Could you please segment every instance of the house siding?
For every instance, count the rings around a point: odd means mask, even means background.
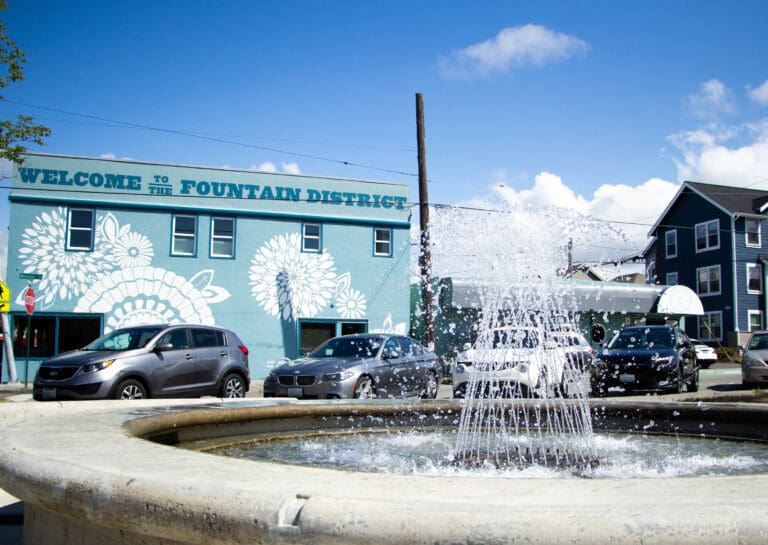
[[[765,273],[759,257],[764,253],[764,233],[766,233],[766,220],[761,220],[761,238],[759,247],[747,246],[746,241],[746,228],[747,218],[741,217],[734,221],[734,237],[736,252],[736,288],[739,325],[738,331],[745,333],[749,331],[749,311],[760,311],[764,314],[762,327],[765,327]],[[747,264],[757,265],[761,279],[761,294],[749,293],[747,282]]]

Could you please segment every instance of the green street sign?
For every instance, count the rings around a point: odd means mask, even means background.
[[[23,280],[39,280],[43,279],[41,274],[33,273],[19,273],[19,278]]]

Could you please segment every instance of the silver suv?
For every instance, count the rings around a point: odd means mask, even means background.
[[[81,349],[60,354],[43,362],[35,376],[33,394],[34,400],[85,399],[137,399],[149,397],[187,397],[210,395],[232,398],[244,397],[249,388],[248,349],[233,331],[211,326],[176,324],[134,326],[112,331]]]

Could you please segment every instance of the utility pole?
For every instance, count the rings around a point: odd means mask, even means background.
[[[416,93],[417,140],[418,158],[420,230],[420,255],[419,259],[421,279],[421,286],[424,332],[424,342],[433,351],[435,347],[435,331],[432,308],[432,288],[431,255],[429,233],[429,205],[427,180],[423,98],[421,93]]]

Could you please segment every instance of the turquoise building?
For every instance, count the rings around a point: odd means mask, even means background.
[[[11,192],[7,282],[12,294],[10,324],[19,379],[23,381],[28,360],[30,381],[41,359],[63,351],[79,347],[103,333],[129,324],[167,322],[213,324],[234,330],[249,348],[252,378],[261,378],[281,358],[294,358],[335,335],[366,331],[409,331],[410,191],[408,185],[238,170],[29,153],[22,166],[15,169]],[[37,300],[32,316],[26,314],[23,294],[30,284]]]

